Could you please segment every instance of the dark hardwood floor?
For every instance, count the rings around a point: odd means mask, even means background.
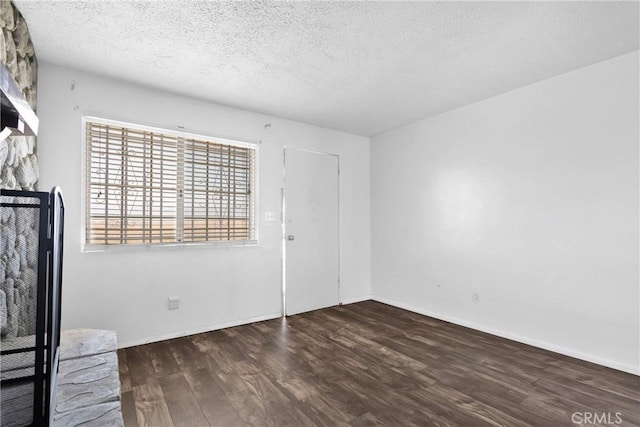
[[[326,425],[465,425],[550,426],[588,424],[583,421],[596,421],[600,424],[622,420],[622,425],[640,425],[640,386],[639,377],[556,354],[367,300],[360,303],[320,310],[284,319],[273,320],[119,350],[123,413],[125,426],[226,426],[261,425],[285,426]]]

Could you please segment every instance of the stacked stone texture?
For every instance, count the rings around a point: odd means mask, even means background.
[[[37,278],[38,210],[29,208],[12,208],[0,207],[0,226],[2,230],[0,234],[0,333],[3,339],[35,334],[35,325]],[[3,197],[3,202],[14,201]],[[25,199],[17,199],[15,201],[24,203]]]
[[[37,78],[37,61],[27,25],[22,16],[9,0],[0,0],[0,59],[7,67],[21,89],[32,109],[36,110]],[[35,190],[38,179],[38,164],[35,137],[13,136],[0,143],[0,188],[11,189]]]
[[[35,306],[37,279],[37,256],[38,232],[37,209],[12,208],[0,207],[0,334],[3,340],[33,334],[35,330]],[[0,58],[16,81],[34,111],[36,107],[37,61],[27,25],[21,14],[10,1],[0,0]],[[38,178],[38,163],[35,137],[12,136],[0,142],[0,189],[36,190]],[[13,201],[4,196],[2,202]]]

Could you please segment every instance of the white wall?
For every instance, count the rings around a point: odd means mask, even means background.
[[[216,105],[84,73],[41,62],[38,81],[40,130],[38,147],[41,171],[40,190],[59,184],[63,190],[67,207],[63,291],[63,329],[80,327],[116,329],[121,346],[178,335],[186,331],[206,330],[259,318],[278,316],[281,311],[281,231],[279,222],[267,223],[263,221],[265,209],[280,213],[284,145],[297,146],[339,154],[341,170],[341,297],[344,302],[368,298],[370,292],[369,139],[281,119]],[[190,247],[90,253],[81,252],[81,202],[82,160],[81,117],[86,114],[165,128],[181,125],[191,132],[207,135],[254,141],[261,140],[259,171],[259,247],[214,247],[194,248]],[[168,295],[181,296],[181,308],[176,311],[167,311]],[[265,130],[266,122],[273,125]]]
[[[376,299],[441,318],[638,374],[640,332],[639,327],[639,91],[638,52],[634,52],[393,130],[372,139],[371,155],[372,189],[372,293]],[[472,292],[479,293],[479,303],[472,303]]]

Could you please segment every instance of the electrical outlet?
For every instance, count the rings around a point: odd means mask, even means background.
[[[477,292],[473,292],[472,295],[472,302],[475,303],[479,303],[479,294]]]
[[[265,221],[270,222],[274,222],[275,220],[275,213],[272,211],[265,211]]]
[[[180,301],[179,297],[169,297],[168,300],[168,309],[170,310],[174,310],[179,309],[179,305]]]

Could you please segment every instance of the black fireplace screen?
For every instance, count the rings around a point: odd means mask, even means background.
[[[7,190],[0,190],[0,422],[1,426],[25,426],[30,425],[45,426],[49,424],[58,363],[57,359],[60,335],[60,300],[62,265],[62,240],[64,207],[60,191],[55,187],[51,193]]]

